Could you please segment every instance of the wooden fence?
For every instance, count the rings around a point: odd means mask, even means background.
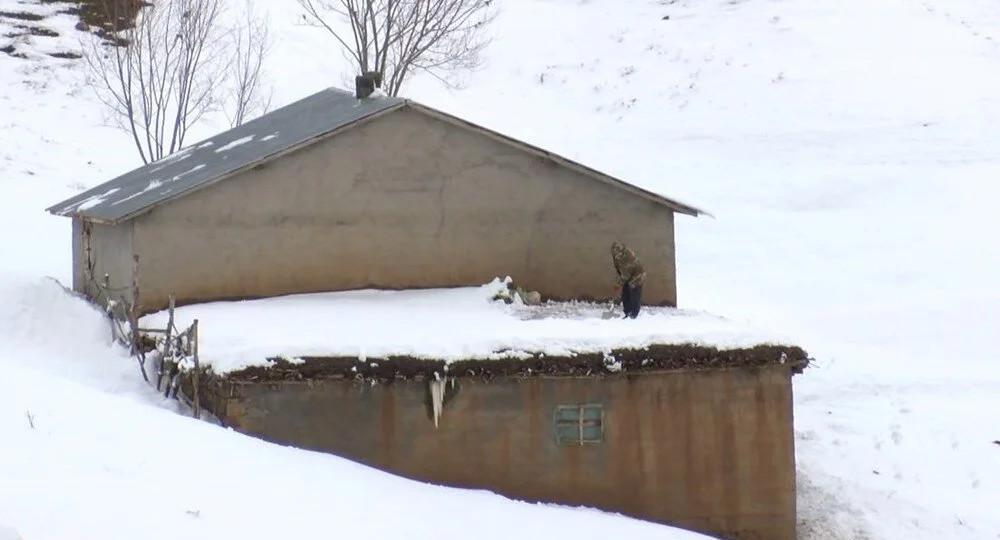
[[[187,329],[179,330],[175,324],[175,298],[170,295],[168,321],[165,328],[140,328],[139,323],[140,314],[138,278],[138,256],[133,257],[132,282],[124,287],[112,287],[107,272],[100,279],[95,275],[96,263],[91,250],[89,232],[85,228],[84,243],[85,257],[84,278],[88,284],[89,300],[105,309],[110,321],[113,340],[126,346],[139,363],[140,372],[146,382],[152,384],[147,369],[147,360],[152,359],[156,382],[156,388],[159,392],[165,378],[164,396],[177,399],[182,375],[191,374],[193,391],[189,402],[195,417],[200,417],[199,388],[201,369],[198,353],[198,322],[197,318]]]
[[[90,300],[99,305],[103,304],[110,321],[113,340],[128,348],[132,356],[137,360],[141,374],[146,382],[152,384],[147,368],[148,361],[152,361],[152,371],[155,376],[155,386],[158,391],[163,390],[165,397],[179,398],[178,392],[182,375],[190,374],[192,378],[193,394],[190,400],[185,399],[192,408],[194,417],[200,417],[199,382],[201,371],[198,349],[198,333],[199,323],[197,319],[183,331],[175,325],[175,299],[171,296],[169,300],[168,322],[165,328],[143,328],[139,326],[136,308],[121,293],[128,288],[114,289],[110,287],[105,276],[104,282],[91,281],[91,289],[94,293]]]
[[[196,318],[191,325],[183,330],[179,330],[175,323],[175,300],[173,296],[169,297],[168,320],[165,328],[145,328],[137,327],[137,332],[145,346],[136,347],[136,352],[141,356],[140,365],[144,368],[147,359],[146,354],[150,354],[156,378],[155,386],[158,392],[163,388],[164,396],[177,399],[182,376],[189,373],[192,378],[192,394],[190,402],[195,418],[200,417],[200,399],[199,392],[201,369],[198,348],[198,336],[199,322]]]

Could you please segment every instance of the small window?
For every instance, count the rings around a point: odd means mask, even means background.
[[[604,417],[602,405],[598,404],[580,404],[578,405],[561,405],[556,407],[555,414],[555,425],[556,441],[559,446],[574,445],[595,444],[604,441],[604,433],[603,429]]]

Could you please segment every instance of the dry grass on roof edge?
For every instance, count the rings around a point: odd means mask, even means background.
[[[795,373],[801,373],[811,360],[806,352],[798,346],[765,344],[744,348],[726,349],[694,344],[659,344],[639,349],[614,349],[607,356],[604,352],[581,353],[571,356],[554,356],[537,353],[527,358],[478,359],[460,360],[451,363],[408,356],[370,357],[363,361],[355,357],[306,357],[294,363],[282,358],[268,358],[268,365],[251,367],[214,377],[233,382],[303,381],[329,379],[359,379],[389,382],[396,380],[426,380],[441,376],[464,378],[481,378],[543,376],[595,376],[668,370],[700,370],[788,365]]]

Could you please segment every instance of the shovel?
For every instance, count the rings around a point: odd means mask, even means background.
[[[616,314],[615,305],[614,301],[609,301],[609,305],[607,310],[602,313],[601,317],[606,320],[609,319],[616,318]]]
[[[609,305],[607,310],[602,313],[601,317],[606,320],[616,317],[616,301],[614,296],[608,302]],[[616,285],[615,290],[615,296],[618,296],[620,293],[620,289]]]

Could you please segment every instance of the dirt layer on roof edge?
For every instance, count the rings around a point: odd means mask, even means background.
[[[557,356],[537,354],[525,358],[475,359],[447,362],[406,356],[370,357],[363,361],[355,357],[304,357],[292,362],[283,358],[269,358],[267,365],[255,366],[213,377],[232,382],[304,381],[337,378],[373,380],[388,382],[395,380],[428,379],[443,376],[463,378],[485,378],[521,376],[596,376],[620,373],[669,370],[699,370],[744,367],[758,367],[781,364],[788,364],[795,373],[801,373],[810,361],[806,351],[796,346],[764,344],[746,348],[727,349],[691,344],[660,344],[638,349],[616,349],[608,353],[579,353],[572,356]]]

